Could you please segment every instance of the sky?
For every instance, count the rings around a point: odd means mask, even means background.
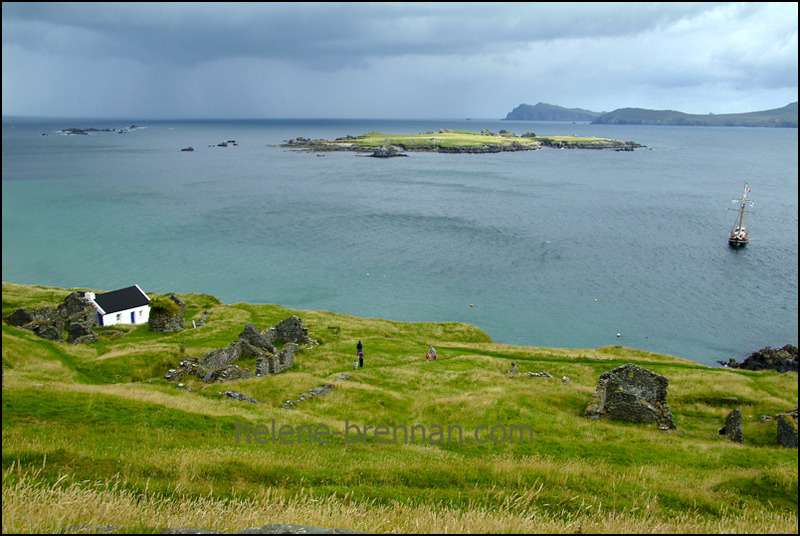
[[[2,115],[18,116],[163,119],[316,118],[413,119],[456,118],[502,119],[518,105],[544,103],[599,112],[632,107],[702,114],[737,113],[779,108],[798,100],[798,3],[522,3],[430,3],[70,3],[2,2]]]

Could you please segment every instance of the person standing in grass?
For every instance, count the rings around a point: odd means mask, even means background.
[[[357,344],[357,352],[362,352],[363,348],[362,342],[359,340]]]
[[[363,368],[364,355],[363,351],[359,350],[357,356],[358,354],[358,358],[359,368]]]
[[[437,358],[436,352],[433,346],[430,346],[429,351],[430,358],[433,360],[436,360]]]

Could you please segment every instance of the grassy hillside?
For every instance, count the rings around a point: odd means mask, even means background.
[[[581,121],[596,124],[622,124],[692,126],[734,126],[798,128],[798,102],[791,103],[781,108],[751,112],[727,114],[691,114],[670,110],[656,110],[637,108],[623,108],[608,112],[597,112],[576,108],[565,108],[540,102],[536,105],[521,104],[507,114],[505,120],[537,121]]]
[[[687,126],[734,126],[798,128],[798,103],[794,102],[782,108],[754,112],[731,114],[710,114],[706,115],[690,114],[669,110],[652,110],[636,108],[623,108],[599,116],[591,122],[598,124],[641,124]]]
[[[179,294],[187,305],[186,324],[208,312],[207,325],[175,334],[149,332],[148,327],[100,328],[100,342],[79,346],[46,341],[24,330],[2,325],[3,532],[59,532],[71,527],[117,526],[120,531],[147,532],[166,527],[191,527],[232,532],[273,522],[377,532],[795,532],[798,527],[798,453],[776,445],[776,423],[759,420],[798,405],[797,375],[709,368],[685,360],[616,346],[581,350],[552,349],[494,344],[482,330],[461,323],[404,323],[316,311],[296,311],[275,305],[227,304],[204,294]],[[191,378],[181,387],[161,379],[182,357],[195,357],[233,341],[248,322],[263,330],[293,313],[300,317],[318,346],[301,346],[291,370],[271,377],[208,385]],[[632,361],[670,379],[669,401],[678,430],[664,432],[651,425],[587,419],[583,415],[601,373]],[[17,309],[58,305],[71,290],[3,283],[3,316]],[[739,407],[744,415],[744,444],[732,444],[716,434],[730,409]],[[387,441],[379,427],[426,429],[426,441]],[[336,386],[327,394],[305,400],[286,411],[281,404],[325,383]],[[523,372],[549,371],[556,379],[506,375],[512,361]],[[277,442],[247,434],[272,428],[288,431]],[[364,343],[365,369],[353,370],[356,341]],[[525,441],[498,439],[524,425],[530,432]],[[231,389],[262,402],[256,405],[222,396]],[[423,356],[432,343],[440,359],[427,364]],[[454,435],[435,436],[437,427]],[[460,427],[464,441],[455,440]]]

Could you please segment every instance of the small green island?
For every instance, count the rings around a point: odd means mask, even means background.
[[[632,151],[636,148],[645,147],[635,142],[595,137],[563,136],[538,136],[530,131],[520,136],[506,130],[500,130],[497,134],[486,129],[479,132],[460,130],[440,129],[438,132],[428,131],[416,134],[386,134],[375,131],[357,136],[344,136],[334,140],[314,139],[299,137],[286,141],[281,147],[312,152],[350,151],[370,154],[377,157],[406,156],[400,151],[411,152],[465,153],[490,153],[537,150],[543,147],[566,149],[610,149],[618,151]]]

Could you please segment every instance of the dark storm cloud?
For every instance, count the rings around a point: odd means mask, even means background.
[[[59,52],[94,57],[123,57],[149,63],[170,63],[185,65],[231,57],[245,57],[301,61],[319,67],[341,66],[359,63],[366,57],[465,55],[502,52],[525,43],[558,39],[625,36],[638,33],[697,14],[709,6],[702,4],[677,5],[667,10],[654,4],[629,4],[615,8],[609,4],[553,4],[508,3],[475,4],[273,3],[178,4],[3,3],[3,42],[16,44],[29,50],[42,50],[54,45]]]
[[[782,106],[797,99],[797,3],[123,3],[3,3],[3,114],[72,114],[188,117],[502,117],[517,104],[542,102],[605,111],[627,106],[676,109],[692,113],[751,111]]]

